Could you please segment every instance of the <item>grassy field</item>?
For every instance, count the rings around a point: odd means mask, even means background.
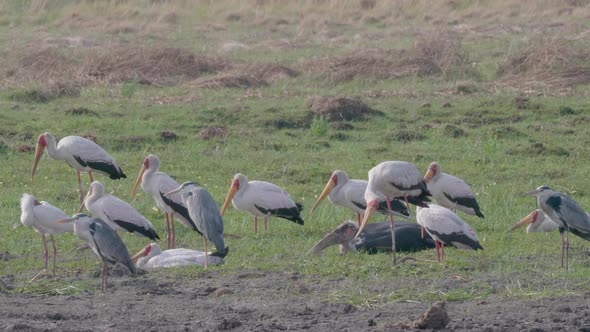
[[[86,1],[32,1],[5,1],[0,4],[0,53],[6,64],[0,70],[0,189],[0,276],[14,276],[14,287],[1,291],[39,294],[96,290],[97,280],[76,277],[95,273],[97,258],[73,249],[81,242],[73,235],[58,236],[58,278],[27,282],[42,266],[42,242],[33,230],[19,225],[19,199],[24,191],[72,213],[78,205],[75,174],[65,163],[44,157],[33,183],[30,174],[37,135],[48,130],[58,138],[69,135],[90,135],[118,161],[128,179],[115,181],[100,177],[107,191],[127,201],[144,156],[153,153],[161,157],[161,169],[182,181],[198,181],[221,204],[236,172],[278,184],[304,205],[304,228],[281,219],[271,219],[268,232],[253,234],[253,217],[231,208],[224,217],[230,255],[223,266],[212,268],[230,274],[245,270],[290,271],[332,279],[346,277],[351,287],[328,290],[328,298],[360,305],[377,305],[397,300],[472,299],[492,296],[533,298],[589,292],[590,243],[572,236],[570,272],[559,268],[560,234],[505,233],[511,225],[537,207],[534,199],[522,194],[544,184],[570,195],[585,208],[590,208],[588,171],[590,106],[590,6],[587,1],[538,1],[525,6],[512,1],[450,1],[431,6],[429,1],[299,1],[284,5],[277,1],[179,1],[100,2]],[[371,167],[384,160],[408,160],[425,172],[431,160],[440,162],[444,170],[471,183],[486,220],[460,215],[477,230],[484,252],[471,252],[448,249],[445,263],[434,263],[434,250],[407,255],[416,259],[393,268],[390,255],[351,254],[341,257],[334,248],[318,258],[303,255],[328,231],[353,214],[324,203],[310,219],[308,212],[334,168],[345,170],[351,178],[364,178]],[[348,120],[337,120],[343,109],[330,109],[315,97],[357,98],[382,115],[354,107]],[[164,216],[143,192],[132,204],[152,222],[164,239]],[[182,226],[176,226],[178,246],[202,248],[201,240]],[[145,239],[123,234],[124,241],[133,253],[145,246]],[[396,283],[390,293],[370,285]],[[194,278],[194,270],[180,269],[179,278]]]

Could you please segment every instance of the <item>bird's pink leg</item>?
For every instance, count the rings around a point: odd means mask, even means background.
[[[393,259],[395,265],[397,263],[396,254],[396,247],[395,232],[395,228],[393,216],[392,214],[389,214],[390,224],[390,229],[392,240],[392,245]],[[391,205],[390,198],[386,197],[387,206],[388,210],[391,210]]]
[[[88,171],[88,174],[91,182],[90,183],[94,182],[93,178],[92,173],[91,171]]]
[[[46,242],[45,234],[41,234],[44,248],[44,266],[46,271],[47,271],[48,265],[48,250]]]
[[[411,210],[409,204],[408,200],[406,195],[404,195],[404,200],[406,204],[406,206],[408,210],[408,215],[409,213],[408,217],[411,218],[412,216]]]
[[[263,219],[264,221],[264,230],[266,233],[267,229],[267,225],[268,215],[265,215]]]
[[[437,257],[437,261],[439,262],[441,261],[440,259],[439,244],[439,243],[436,239],[435,241],[435,245]]]
[[[81,205],[84,200],[84,193],[82,187],[81,176],[79,171],[75,171],[77,172],[78,186],[79,192],[80,203]]]
[[[254,226],[255,234],[257,234],[258,230],[257,216],[255,216],[254,221]]]
[[[360,227],[361,221],[361,217],[360,213],[357,213],[357,225],[359,225]]]
[[[170,215],[170,219],[171,237],[172,249],[176,248],[175,247],[175,236],[174,219],[174,213],[171,213]]]
[[[53,276],[55,276],[56,272],[56,263],[57,251],[54,239],[52,235],[50,235],[50,239],[52,243],[53,249]]]
[[[166,224],[167,240],[167,249],[171,249],[171,239],[170,228],[169,219],[169,215],[166,211],[165,213]]]

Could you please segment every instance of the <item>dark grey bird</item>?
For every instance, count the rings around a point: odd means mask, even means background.
[[[101,258],[102,262],[102,273],[101,290],[104,292],[107,286],[108,265],[115,265],[118,263],[124,266],[134,275],[136,270],[126,247],[118,235],[107,223],[100,219],[96,218],[91,218],[85,214],[80,213],[75,215],[71,218],[60,220],[59,223],[74,222],[74,233],[81,239],[87,242],[95,254]]]
[[[543,185],[534,190],[526,193],[529,195],[536,196],[539,208],[555,223],[559,226],[559,230],[562,238],[562,255],[561,266],[564,267],[564,259],[566,270],[569,270],[569,244],[568,233],[570,232],[586,240],[590,241],[590,216],[570,197],[560,192],[553,191],[548,186]]]
[[[390,225],[388,221],[367,224],[357,239],[355,236],[358,230],[358,226],[355,222],[348,220],[339,225],[336,229],[328,234],[307,253],[318,253],[330,246],[339,244],[341,254],[351,251],[363,251],[371,254],[379,252],[392,252]],[[403,252],[413,252],[433,248],[435,248],[435,242],[427,233],[423,238],[421,235],[421,228],[418,224],[402,221],[396,222],[396,250]]]
[[[188,210],[190,218],[195,224],[197,228],[203,235],[205,243],[205,268],[208,267],[207,241],[212,241],[217,251],[212,255],[223,258],[227,255],[229,248],[225,247],[224,238],[224,231],[223,220],[219,208],[210,194],[207,190],[197,185],[193,182],[188,181],[183,183],[177,188],[163,195],[166,196],[181,192],[184,203]]]

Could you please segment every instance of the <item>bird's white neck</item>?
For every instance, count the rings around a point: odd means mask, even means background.
[[[46,134],[45,136],[46,148],[47,153],[51,158],[59,160],[63,160],[68,159],[66,158],[68,157],[63,155],[62,151],[57,149],[57,145],[56,141],[54,137]]]

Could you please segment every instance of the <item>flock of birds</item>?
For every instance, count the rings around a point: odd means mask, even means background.
[[[117,232],[128,232],[156,241],[159,237],[150,221],[125,200],[106,194],[102,183],[93,179],[92,173],[99,173],[114,179],[127,178],[111,155],[93,141],[77,136],[66,136],[57,143],[51,133],[43,133],[38,138],[32,172],[33,179],[44,149],[52,159],[64,160],[77,172],[80,207],[77,214],[70,218],[59,208],[25,193],[21,199],[21,223],[33,227],[43,238],[45,268],[41,273],[47,273],[48,263],[47,234],[53,246],[53,275],[55,270],[57,252],[53,235],[72,232],[87,243],[103,263],[102,290],[106,288],[108,267],[115,264],[123,265],[133,274],[137,268],[148,269],[172,266],[221,264],[229,249],[225,246],[222,217],[230,202],[236,209],[250,212],[254,217],[254,231],[258,232],[258,217],[263,218],[265,231],[268,218],[274,216],[286,219],[300,225],[304,224],[301,214],[302,205],[293,201],[289,194],[277,185],[263,181],[249,181],[245,175],[239,173],[235,175],[221,210],[207,190],[190,181],[181,184],[160,170],[160,159],[151,153],[144,160],[131,194],[133,199],[140,184],[143,191],[154,198],[158,207],[165,215],[167,235],[167,250],[162,251],[156,243],[150,243],[132,258]],[[414,164],[403,161],[384,161],[368,171],[368,181],[351,179],[341,170],[334,171],[324,189],[311,209],[310,216],[326,196],[333,204],[353,210],[357,217],[357,222],[345,221],[311,249],[309,253],[317,253],[333,244],[340,244],[341,253],[351,250],[385,250],[393,252],[394,264],[396,260],[396,251],[416,251],[435,247],[438,261],[444,260],[445,245],[463,249],[483,249],[473,228],[459,217],[455,211],[484,218],[474,193],[466,182],[459,178],[442,172],[441,164],[432,162],[424,177]],[[514,225],[511,230],[528,225],[527,231],[548,231],[559,230],[562,235],[562,266],[568,267],[569,232],[590,241],[590,216],[569,196],[542,186],[527,194],[536,196],[539,208]],[[174,218],[203,237],[206,251],[175,248]],[[367,224],[370,216],[376,212],[387,215],[389,222]],[[81,172],[89,173],[91,184],[86,195],[82,189]],[[416,224],[395,218],[411,219],[410,204],[416,205]],[[216,249],[214,253],[208,251],[208,242],[212,242]],[[80,213],[85,207],[93,217]]]

